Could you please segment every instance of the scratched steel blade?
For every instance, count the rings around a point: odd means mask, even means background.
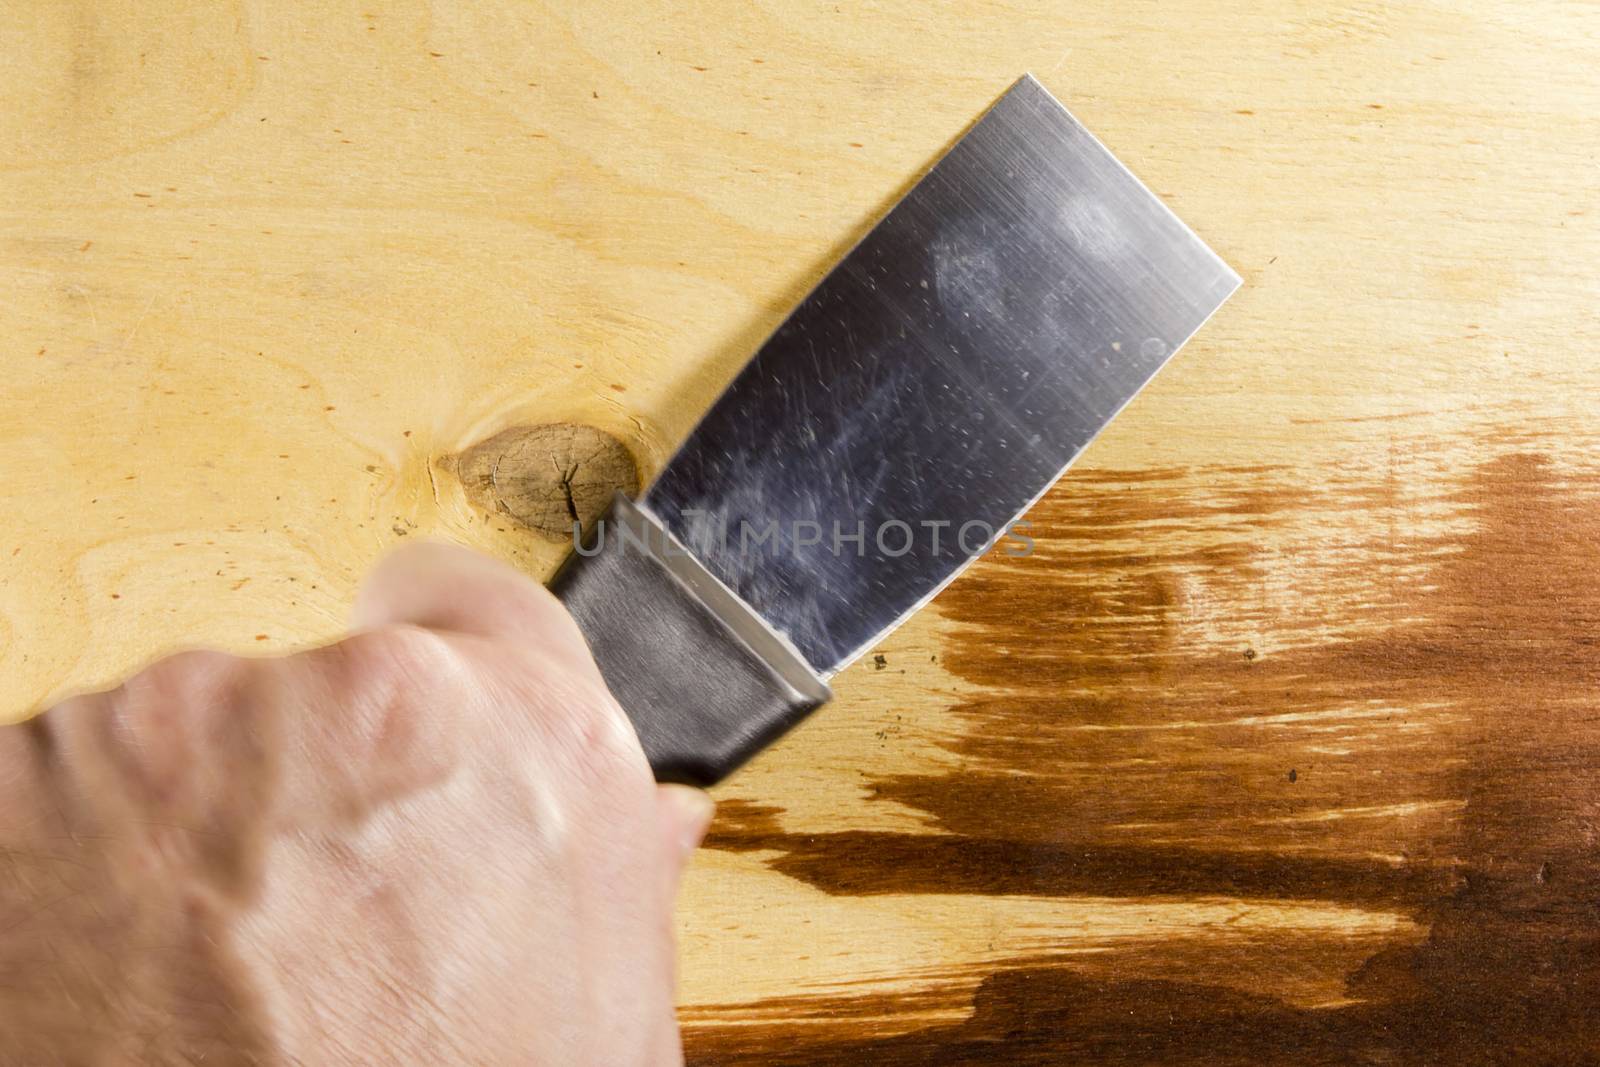
[[[859,654],[952,579],[983,547],[983,526],[969,526],[966,547],[957,542],[962,525],[975,521],[1000,530],[1029,506],[1241,282],[1237,276],[1031,77],[1022,78],[806,297],[714,405],[645,495],[643,502],[716,575],[792,643],[824,678]]]

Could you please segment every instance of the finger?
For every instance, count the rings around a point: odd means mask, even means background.
[[[353,618],[357,627],[411,626],[492,641],[487,660],[512,669],[499,672],[504,683],[519,694],[529,708],[558,709],[570,721],[559,723],[549,715],[541,716],[553,730],[557,739],[573,735],[581,739],[620,730],[637,749],[632,727],[610,694],[580,630],[560,602],[544,587],[508,565],[466,549],[437,542],[419,542],[395,552],[380,563],[359,592]]]
[[[579,799],[570,819],[580,845],[572,891],[581,909],[581,934],[588,960],[585,972],[601,1016],[616,1023],[597,1035],[585,1063],[680,1063],[674,1001],[676,981],[675,927],[672,900],[685,856],[693,850],[709,813],[710,799],[698,791],[679,786],[660,787],[650,780],[641,765],[638,775],[627,775]]]
[[[689,786],[670,784],[657,786],[657,814],[666,866],[668,897],[674,896],[683,870],[702,841],[714,814],[715,803],[705,791]]]
[[[554,596],[534,580],[506,564],[460,547],[437,542],[418,542],[392,553],[375,568],[358,594],[352,623],[359,629],[398,623],[491,638],[508,637],[589,658],[587,646],[579,630]]]

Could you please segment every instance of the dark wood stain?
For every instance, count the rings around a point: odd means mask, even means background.
[[[940,662],[983,693],[954,709],[965,728],[948,740],[958,772],[889,776],[872,783],[877,795],[926,812],[949,837],[886,832],[785,833],[778,808],[725,803],[710,848],[774,851],[771,866],[833,894],[928,893],[1266,898],[1398,910],[1426,926],[1428,936],[1361,945],[1286,931],[1245,966],[1202,939],[1146,944],[1089,957],[1012,959],[911,997],[801,997],[761,1003],[754,1025],[689,1024],[685,1038],[694,1064],[1122,1063],[1600,1063],[1600,626],[1600,471],[1559,466],[1511,435],[1483,442],[1481,466],[1434,481],[1364,471],[1319,477],[1276,468],[1077,473],[1035,509],[1032,558],[990,557],[939,597],[936,608],[958,627]],[[1287,1002],[1266,959],[1279,949],[1298,966],[1344,981],[1348,1002],[1311,1009]],[[1262,639],[1233,645],[1202,634],[1193,588],[1247,616],[1227,619]],[[884,1037],[883,1020],[955,999],[972,1003],[967,1020]],[[1287,597],[1304,608],[1267,617]],[[1320,531],[1318,542],[1295,546],[1302,530]]]
[[[803,835],[803,846],[790,834],[715,835],[707,846],[731,851],[783,849],[784,855],[769,862],[772,868],[837,895],[935,892],[1049,896],[1197,897],[1218,896],[1338,901],[1381,907],[1428,901],[1455,882],[1454,874],[1424,865],[1381,865],[1314,856],[1301,858],[1237,851],[1151,846],[1112,847],[967,836],[942,837],[888,832],[854,831]],[[971,803],[985,798],[975,789]]]

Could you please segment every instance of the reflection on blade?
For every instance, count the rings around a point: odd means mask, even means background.
[[[1032,78],[1023,78],[980,120],[804,300],[715,404],[646,494],[643,503],[824,676],[835,672],[942,587],[984,547],[986,531],[1003,529],[1041,493],[1239,284],[1239,278]]]

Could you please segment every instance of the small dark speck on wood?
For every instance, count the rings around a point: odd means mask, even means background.
[[[882,654],[874,654],[873,661],[875,670],[884,670],[887,666],[887,658]]]
[[[508,428],[454,456],[445,457],[440,466],[456,475],[473,503],[552,540],[571,540],[574,521],[587,531],[603,515],[616,492],[636,496],[640,486],[639,470],[631,452],[616,438],[593,427],[567,422]]]

